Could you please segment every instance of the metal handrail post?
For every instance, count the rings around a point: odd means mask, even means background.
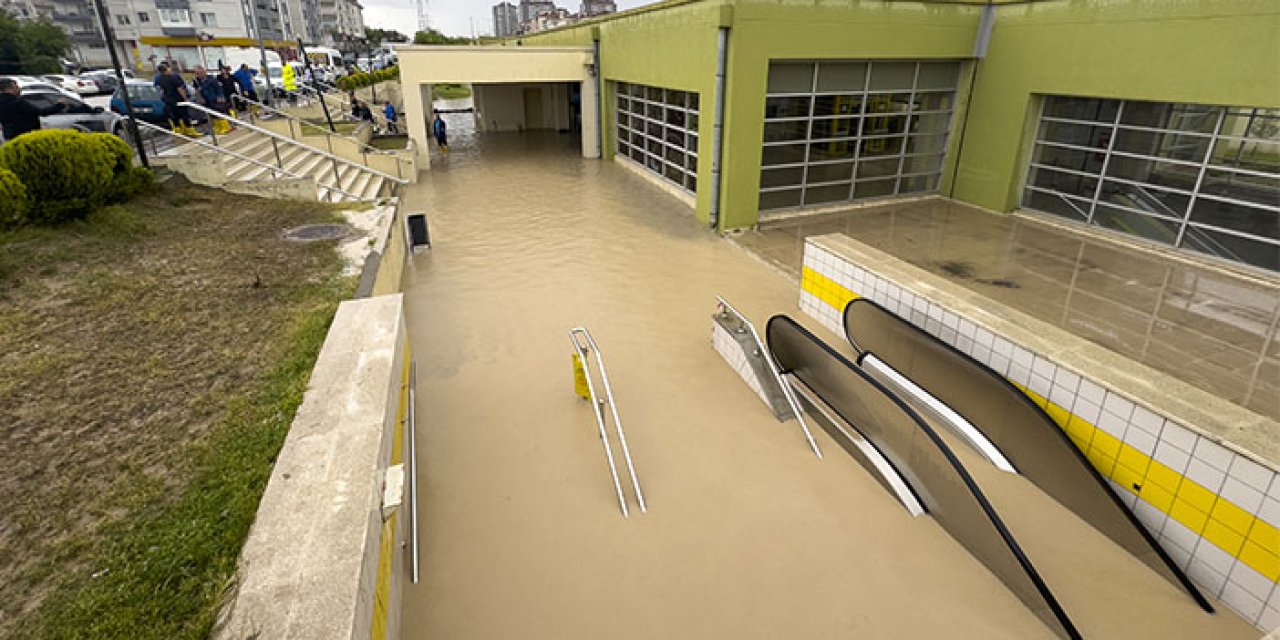
[[[271,138],[274,154],[277,160],[278,166],[282,169],[284,169],[284,166],[281,155],[279,151],[279,146],[277,141],[275,138]]]
[[[769,350],[765,346],[754,326],[745,316],[730,304],[721,296],[717,295],[718,304],[723,310],[736,316],[748,330],[758,350],[764,359],[773,377],[779,385],[788,404],[800,425],[809,444],[818,459],[822,460],[823,456],[801,412],[798,401],[791,386],[783,380],[780,369]]]
[[[628,469],[637,500],[642,512],[647,512],[647,507],[630,452],[623,427],[617,410],[601,351],[588,330],[584,327],[580,327],[575,330],[585,337],[592,351],[599,369],[602,385],[614,420],[614,424]]]
[[[586,377],[591,403],[596,419],[600,436],[606,456],[621,511],[624,516],[629,518],[629,512],[607,434],[604,415],[600,408],[600,400],[596,392],[594,383],[588,370]],[[586,332],[585,328],[575,328],[570,330],[569,334],[575,353],[584,367],[589,367],[585,352],[588,349],[579,343],[578,334]]]

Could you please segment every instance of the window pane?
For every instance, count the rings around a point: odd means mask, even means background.
[[[1280,272],[1280,245],[1273,244],[1258,240],[1240,237],[1207,229],[1199,229],[1191,225],[1187,229],[1183,239],[1183,247],[1211,255]]]
[[[864,122],[862,134],[864,137],[871,136],[878,136],[902,134],[905,130],[907,119],[907,115],[892,115],[887,114],[883,115],[866,116]]]
[[[1246,109],[1242,110],[1228,110],[1223,122],[1220,134],[1224,136],[1245,137],[1261,140],[1280,140],[1280,110],[1256,109]]]
[[[1080,222],[1084,222],[1088,220],[1089,201],[1070,197],[1063,195],[1046,193],[1028,189],[1024,197],[1023,206],[1045,212],[1054,214]]]
[[[942,112],[911,116],[910,127],[910,132],[915,133],[924,133],[941,131],[945,131],[948,127],[951,117],[951,112]]]
[[[1095,195],[1098,184],[1097,179],[1064,172],[1056,171],[1032,166],[1028,179],[1028,184],[1034,186],[1070,195],[1079,196],[1091,200]]]
[[[857,176],[859,180],[871,178],[885,177],[898,175],[899,161],[899,157],[892,157],[890,158],[866,161],[859,161]]]
[[[1041,123],[1038,139],[1041,140],[1092,148],[1103,150],[1107,148],[1113,130],[1109,127],[1058,122],[1046,121]]]
[[[680,108],[684,108],[686,101],[686,92],[678,90],[667,90],[665,100],[666,104]]]
[[[811,97],[768,97],[766,101],[766,119],[797,117],[808,117],[810,113],[810,107]]]
[[[899,179],[899,193],[936,191],[937,187],[938,175],[934,174],[932,175],[910,176]]]
[[[912,88],[916,65],[912,62],[874,62],[871,68],[870,89],[882,91],[908,91]]]
[[[814,107],[814,116],[858,115],[862,107],[862,96],[839,95],[835,96],[830,95],[816,96]]]
[[[809,184],[818,183],[844,181],[848,181],[852,179],[853,175],[853,163],[844,163],[821,165],[812,165],[809,167],[807,180]]]
[[[1120,123],[1154,128],[1207,133],[1212,133],[1216,125],[1218,116],[1222,109],[1218,107],[1135,101],[1126,101]]]
[[[1217,139],[1210,162],[1215,165],[1242,169],[1280,175],[1280,142],[1251,140]]]
[[[760,192],[759,205],[760,210],[764,210],[800,206],[801,191],[797,189],[792,190],[771,192]]]
[[[953,106],[955,93],[949,92],[943,93],[918,93],[915,97],[915,103],[913,107],[914,111],[941,111],[948,110]]]
[[[685,127],[685,111],[669,108],[666,111],[666,122],[671,125],[681,127]]]
[[[1052,96],[1045,99],[1043,115],[1047,117],[1052,117],[1108,123],[1114,122],[1120,101],[1087,98]]]
[[[771,122],[765,124],[765,134],[764,138],[766,142],[797,140],[802,140],[806,138],[808,134],[808,127],[809,123],[806,119],[801,121],[793,121]]]
[[[1100,201],[1111,202],[1129,208],[1167,217],[1182,219],[1190,202],[1191,197],[1154,188],[1110,181],[1104,181],[1100,195]]]
[[[858,133],[858,118],[837,118],[822,120],[813,120],[812,139],[846,138],[855,137]]]
[[[1108,164],[1106,175],[1145,183],[1190,191],[1194,189],[1199,171],[1198,167],[1177,164],[1146,158],[1137,158],[1119,155],[1113,155]]]
[[[863,92],[865,87],[866,62],[820,62],[818,68],[817,91],[822,92]]]
[[[1201,193],[1250,202],[1280,209],[1280,177],[1265,177],[1212,168],[1206,170],[1201,187]]]
[[[1104,227],[1121,231],[1166,244],[1172,244],[1176,239],[1179,223],[1174,221],[1158,218],[1150,215],[1127,210],[1099,202],[1094,210],[1094,223]]]
[[[802,144],[790,145],[772,146],[764,147],[762,164],[766,166],[784,164],[802,163],[805,159],[805,149],[806,145]]]
[[[811,205],[849,200],[850,185],[846,183],[842,185],[835,185],[815,187],[810,187],[805,191],[804,201],[806,205]]]
[[[957,87],[960,65],[955,62],[921,62],[917,83],[917,90],[932,89],[943,89],[952,90]]]
[[[901,153],[904,141],[904,137],[895,137],[891,138],[880,138],[865,140],[862,143],[860,151],[860,157],[873,157],[891,155],[897,156]]]
[[[834,141],[814,143],[810,145],[809,160],[813,162],[832,160],[850,160],[854,158],[857,147],[857,140],[839,140]]]
[[[903,159],[902,173],[906,174],[923,173],[933,173],[941,170],[943,157],[940,155],[929,155],[925,156],[908,156]]]
[[[797,167],[793,168],[766,169],[761,172],[761,188],[767,188],[785,186],[797,186],[803,181],[804,171],[803,167]]]
[[[767,93],[811,93],[813,84],[813,63],[784,63],[774,62],[769,65]]]
[[[1122,128],[1117,131],[1114,150],[1129,153],[1169,158],[1192,162],[1202,162],[1208,149],[1211,138],[1203,136],[1129,129]]]
[[[940,153],[944,151],[946,140],[946,136],[943,132],[936,134],[913,135],[908,138],[906,153],[910,154],[917,153]]]
[[[1038,144],[1033,148],[1032,163],[1057,167],[1088,173],[1097,174],[1101,172],[1104,154],[1100,152],[1086,151]]]
[[[882,180],[860,181],[855,184],[854,193],[855,199],[893,195],[895,190],[896,179]]]
[[[1250,206],[1244,206],[1214,199],[1212,196],[1206,197],[1201,196],[1196,201],[1190,217],[1191,221],[1262,237],[1280,240],[1280,211]]]

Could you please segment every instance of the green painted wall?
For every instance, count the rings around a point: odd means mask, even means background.
[[[1280,3],[1276,0],[1137,0],[1101,2],[1094,0],[1060,0],[999,8],[988,57],[980,63],[961,163],[952,195],[958,199],[1000,211],[1011,211],[1019,201],[1024,166],[1039,106],[1035,95],[1054,94],[1280,108]]]
[[[1000,2],[988,57],[979,63],[970,97],[973,62],[964,64],[941,191],[958,199],[1003,212],[1017,207],[1024,164],[1038,109],[1038,95],[1059,94],[1280,108],[1280,0],[1046,0],[1034,3]],[[722,24],[731,26],[722,195],[721,228],[747,227],[757,223],[765,87],[770,59],[970,59],[983,3],[945,0],[671,0],[664,3],[520,39],[522,46],[589,45],[596,36],[601,40],[603,78],[699,92],[701,99],[697,216],[709,219],[717,28]],[[605,158],[613,158],[613,92],[607,84],[604,105]]]

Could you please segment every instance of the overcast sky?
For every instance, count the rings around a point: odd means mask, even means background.
[[[492,8],[499,0],[427,0],[432,27],[449,35],[462,36],[471,36],[473,19],[476,33],[482,35],[493,33]],[[397,30],[410,36],[418,30],[416,6],[413,0],[361,0],[363,15],[366,26]],[[620,11],[652,3],[657,0],[619,0],[615,3]],[[580,8],[580,0],[556,0],[557,5],[576,13]],[[509,0],[514,4],[518,4],[518,0]]]

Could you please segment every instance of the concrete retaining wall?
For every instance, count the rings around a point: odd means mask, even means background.
[[[404,419],[407,411],[409,363],[401,294],[345,302],[340,306],[311,377],[307,392],[278,458],[239,563],[236,588],[222,614],[214,638],[335,639],[399,638],[400,587],[405,573],[403,544],[409,516],[399,504],[403,489]]]

